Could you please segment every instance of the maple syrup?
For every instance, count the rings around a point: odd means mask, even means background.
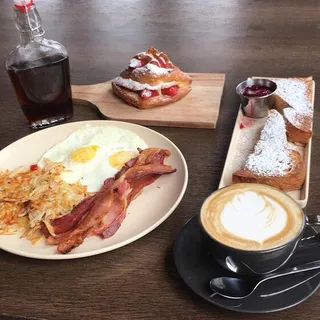
[[[68,53],[64,46],[53,40],[48,40],[43,37],[44,31],[41,26],[41,20],[38,12],[32,0],[14,0],[14,19],[17,27],[20,32],[20,43],[9,55],[6,61],[6,68],[15,91],[17,98],[28,124],[32,128],[39,128],[61,122],[73,116],[73,109],[70,79],[70,73]]]
[[[18,101],[28,122],[35,124],[41,122],[51,124],[70,118],[73,114],[73,109],[71,92],[70,87],[70,75],[68,58],[60,56],[46,58],[39,62],[40,66],[29,68],[27,64],[22,63],[12,66],[7,70],[16,93]]]

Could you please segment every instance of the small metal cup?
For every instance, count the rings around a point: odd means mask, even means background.
[[[276,83],[268,79],[255,79],[249,78],[242,82],[236,87],[236,91],[240,98],[241,102],[241,106],[243,111],[246,116],[253,118],[262,118],[268,115],[268,110],[273,107],[274,103],[274,92],[276,91],[277,87]],[[242,94],[243,89],[248,86],[252,86],[253,85],[257,85],[264,86],[269,88],[273,91],[268,95],[260,97],[247,97]]]

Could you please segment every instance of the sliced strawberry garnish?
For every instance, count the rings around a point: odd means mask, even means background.
[[[146,60],[140,60],[141,64],[141,66],[143,66],[147,64],[149,62]]]
[[[167,55],[162,52],[161,53],[157,55],[157,59],[159,62],[161,67],[166,68],[171,68],[173,67],[172,64],[169,59]]]
[[[164,95],[173,96],[177,94],[179,88],[178,85],[175,85],[168,88],[165,88],[161,90],[162,95]]]
[[[160,67],[160,65],[158,61],[159,60],[155,60],[155,59],[151,61],[150,64],[156,65],[156,66]]]
[[[167,67],[166,62],[162,57],[158,57],[157,60],[158,60],[161,67],[166,68]]]
[[[147,61],[142,59],[141,59],[134,58],[130,60],[129,67],[134,69],[135,68],[141,67],[147,64]]]
[[[160,93],[156,90],[152,90],[144,89],[145,90],[140,91],[140,95],[142,99],[147,99],[152,97],[160,95],[158,94]]]

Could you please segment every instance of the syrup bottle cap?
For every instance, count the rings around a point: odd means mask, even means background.
[[[33,0],[13,0],[14,4],[14,6],[22,12],[25,12],[30,10],[31,5],[33,5]]]

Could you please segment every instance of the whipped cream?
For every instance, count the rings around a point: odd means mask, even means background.
[[[245,191],[245,192],[235,195],[225,206],[221,214],[221,222],[224,228],[231,234],[240,238],[248,240],[252,240],[261,244],[265,241],[281,232],[285,227],[287,223],[287,216],[286,212],[282,206],[271,198],[264,195],[262,196],[253,191]]]
[[[133,80],[120,77],[117,77],[111,81],[118,85],[134,91],[138,91],[146,89],[151,90],[159,90],[164,88],[168,88],[172,86],[177,84],[176,81],[162,83],[155,86],[152,86],[146,83],[141,83]]]

